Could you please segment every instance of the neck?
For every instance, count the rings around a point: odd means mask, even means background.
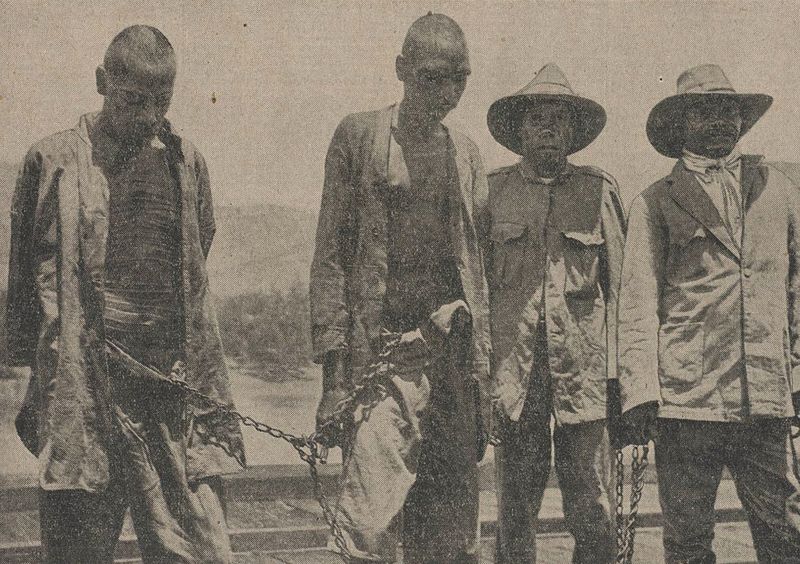
[[[723,159],[727,159],[733,155],[739,155],[738,151],[736,147],[727,153],[721,154],[718,152],[693,149],[688,147],[684,147],[683,152],[683,156],[685,157],[697,159],[706,159],[716,161]]]
[[[544,162],[538,159],[527,157],[525,157],[525,161],[530,169],[540,178],[554,178],[563,172],[567,165],[567,159],[564,157],[558,160]]]
[[[441,123],[431,114],[420,109],[414,102],[404,98],[400,103],[398,115],[398,129],[416,137],[429,137],[435,134],[441,126]]]

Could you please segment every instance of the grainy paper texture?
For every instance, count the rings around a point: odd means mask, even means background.
[[[0,251],[0,285],[5,298],[11,233],[9,218],[15,183],[26,152],[34,143],[54,133],[75,127],[82,115],[102,108],[94,76],[109,43],[124,27],[140,23],[160,28],[176,50],[177,76],[168,117],[176,134],[192,142],[207,163],[217,231],[207,261],[208,279],[227,362],[233,399],[239,411],[296,434],[312,432],[322,387],[321,368],[312,362],[312,320],[308,305],[308,286],[329,143],[340,121],[349,114],[384,108],[403,99],[403,88],[394,66],[410,24],[429,11],[447,14],[462,27],[468,47],[471,70],[462,98],[443,123],[473,140],[487,171],[514,164],[520,158],[494,140],[486,123],[490,104],[524,87],[546,63],[557,63],[576,93],[602,104],[607,116],[606,127],[590,146],[569,158],[572,164],[597,166],[617,180],[619,198],[626,212],[635,196],[671,171],[675,161],[659,154],[648,141],[644,125],[653,106],[676,91],[676,79],[685,69],[707,63],[719,64],[738,92],[770,94],[775,102],[738,146],[744,152],[779,162],[800,162],[800,2],[496,2],[472,1],[280,2],[187,0],[118,2],[77,0],[73,2],[1,0],[0,5]],[[268,528],[319,526],[305,471],[274,467],[303,464],[289,445],[245,428],[243,432],[250,470],[227,488],[227,507],[234,551],[241,562],[329,562],[325,551],[309,552],[307,558],[280,552],[287,541],[262,532]],[[37,543],[36,462],[16,436],[13,420],[24,398],[29,376],[25,368],[3,368],[0,383],[0,508],[0,560],[10,556],[13,543]],[[726,473],[717,501],[718,519],[732,522],[717,527],[717,561],[755,561],[756,557],[733,485]],[[553,537],[542,537],[538,545],[539,562],[569,562],[572,540],[560,520],[562,512],[556,480],[548,482],[540,518]],[[496,503],[493,489],[494,453],[491,447],[481,465],[481,518],[484,522],[483,562],[493,562]],[[661,529],[644,530],[638,538],[636,562],[662,562]],[[654,478],[646,484],[643,507],[645,525],[655,525],[661,510]],[[127,523],[117,555],[136,554]],[[316,547],[321,537],[302,536],[301,546]],[[261,530],[250,544],[243,530]],[[258,491],[257,502],[247,500],[244,491]],[[340,461],[339,450],[331,450],[331,463]],[[769,222],[769,212],[759,208],[759,217]]]

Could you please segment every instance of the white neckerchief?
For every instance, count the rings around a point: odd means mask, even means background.
[[[728,155],[718,159],[701,156],[684,149],[681,159],[685,168],[694,173],[695,177],[713,202],[735,242],[739,244],[741,240],[743,209],[742,192],[740,180],[741,176],[741,152],[736,148]]]

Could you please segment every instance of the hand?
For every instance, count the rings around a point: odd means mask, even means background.
[[[324,446],[330,448],[343,445],[350,432],[352,424],[352,414],[343,415],[340,420],[335,423],[331,422],[332,417],[336,410],[338,404],[348,396],[349,391],[345,388],[337,387],[324,392],[317,409],[316,420],[316,429],[319,434],[318,438],[320,443]]]
[[[329,423],[339,403],[348,395],[350,391],[347,354],[345,350],[334,350],[328,352],[325,356],[323,364],[323,395],[318,406],[316,418],[316,428],[319,435],[320,443],[329,448],[336,446],[341,446],[349,434],[353,416],[345,417],[337,424]]]
[[[471,315],[466,303],[462,300],[456,300],[440,307],[430,316],[428,322],[420,326],[420,331],[433,357],[438,357],[445,353],[448,336],[464,334],[471,323]]]
[[[483,458],[489,445],[495,429],[494,414],[494,410],[491,401],[487,398],[479,398],[478,415],[479,418],[477,428],[477,459],[479,463]]]
[[[442,335],[447,336],[452,332],[458,333],[464,330],[472,320],[467,305],[464,301],[459,299],[453,302],[443,305],[436,310],[429,318],[432,326]]]
[[[628,445],[645,445],[656,436],[656,428],[658,413],[658,402],[648,402],[635,407],[622,414],[622,438],[623,446]]]
[[[390,357],[390,362],[402,370],[407,369],[421,368],[426,364],[430,356],[430,352],[428,344],[419,329],[406,332],[401,335],[399,340],[392,350]]]

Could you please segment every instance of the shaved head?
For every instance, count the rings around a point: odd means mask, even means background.
[[[135,25],[124,29],[113,39],[106,52],[103,65],[106,71],[111,78],[150,76],[154,78],[165,79],[174,78],[176,71],[176,57],[172,46],[166,37],[156,28],[144,25]]]
[[[103,64],[96,71],[97,90],[104,98],[102,117],[103,128],[115,139],[132,147],[141,146],[160,132],[171,100],[176,73],[176,57],[172,46],[165,36],[156,28],[143,25],[134,25],[123,30],[112,40],[106,52]]]
[[[455,21],[446,15],[429,13],[428,15],[418,18],[409,28],[402,47],[402,56],[412,62],[416,62],[432,54],[436,54],[453,57],[464,57],[467,52],[466,42],[463,31]]]
[[[406,35],[401,52],[396,61],[396,70],[398,78],[404,83],[404,99],[401,105],[401,116],[413,116],[414,128],[420,129],[422,123],[428,123],[427,127],[437,124],[457,105],[463,93],[470,70],[468,51],[463,31],[455,21],[445,15],[429,13],[413,22]]]

